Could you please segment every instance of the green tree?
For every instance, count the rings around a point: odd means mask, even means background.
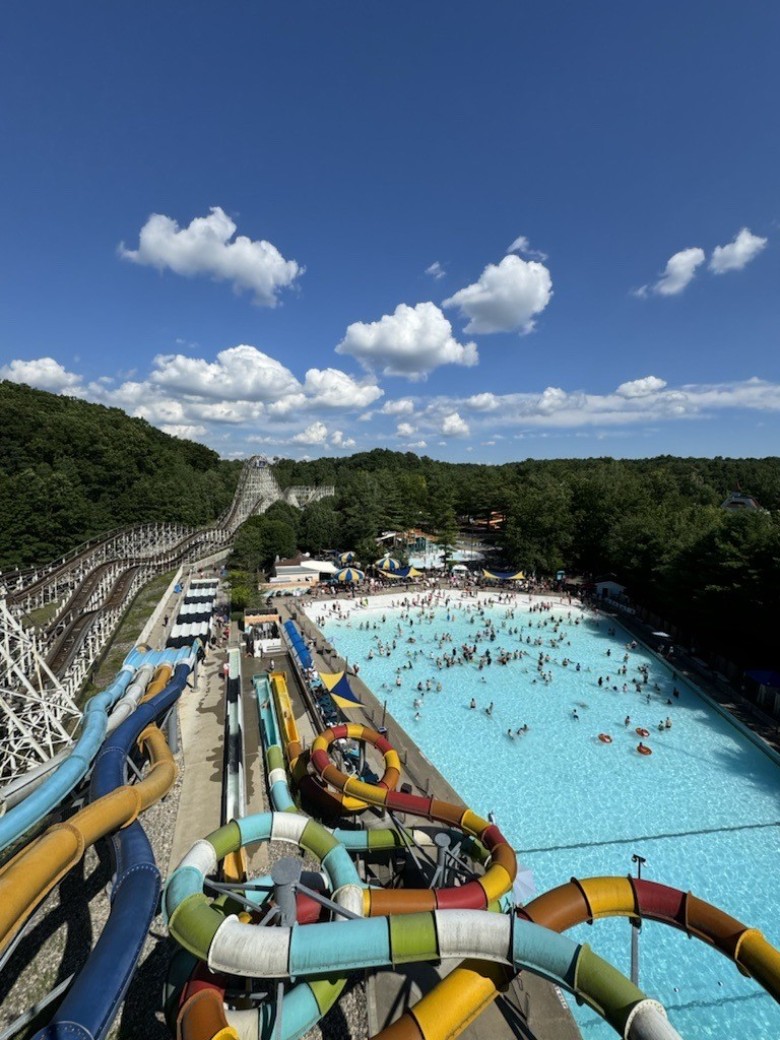
[[[336,547],[338,525],[338,516],[334,509],[333,502],[330,498],[309,503],[302,512],[299,534],[299,541],[302,548],[316,556],[324,550]]]

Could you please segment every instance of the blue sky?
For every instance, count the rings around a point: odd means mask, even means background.
[[[173,433],[198,438],[229,458],[254,453],[308,457],[390,447],[444,459],[494,462],[530,457],[780,454],[778,118],[780,10],[776,4],[698,0],[652,4],[410,3],[49,3],[9,0],[0,45],[0,139],[3,148],[0,253],[0,376],[122,407]]]

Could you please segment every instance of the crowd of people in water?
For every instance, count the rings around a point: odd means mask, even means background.
[[[594,673],[592,666],[577,660],[571,637],[579,625],[603,629],[613,638],[617,632],[599,613],[581,605],[532,597],[526,594],[438,588],[390,599],[386,606],[373,608],[367,617],[361,612],[372,604],[366,596],[352,601],[334,600],[317,606],[314,620],[320,626],[335,619],[348,627],[372,633],[366,661],[382,658],[397,662],[393,676],[374,690],[380,698],[411,693],[414,720],[423,719],[427,695],[446,693],[448,670],[471,669],[481,673],[480,682],[487,684],[489,669],[519,665],[529,685],[553,687],[558,669]],[[621,650],[613,644],[604,651],[605,665],[590,680],[601,689],[640,697],[645,712],[655,700],[670,706],[681,693],[675,685],[670,691],[651,678],[648,659],[634,654],[639,644],[632,639]],[[457,643],[447,624],[458,620],[469,625],[468,639]],[[472,696],[467,708],[493,718],[494,701],[482,705]],[[507,727],[506,738],[513,740],[528,733],[531,727],[524,722]],[[580,700],[570,711],[571,720],[579,722],[588,704]],[[673,726],[669,714],[657,724],[657,732],[664,732]],[[422,668],[431,670],[424,678],[417,678]],[[631,716],[627,713],[625,725],[630,726]]]

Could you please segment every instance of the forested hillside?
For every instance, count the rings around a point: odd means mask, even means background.
[[[691,633],[701,647],[717,648],[746,663],[779,661],[777,651],[777,619],[780,615],[780,459],[692,459],[669,457],[639,460],[531,460],[498,466],[455,465],[381,449],[348,458],[276,463],[275,471],[281,484],[330,482],[336,484],[335,517],[328,515],[326,502],[304,511],[301,532],[339,530],[338,546],[355,549],[379,529],[423,525],[439,531],[494,510],[507,518],[498,542],[506,565],[549,575],[562,568],[570,574],[615,575],[639,602]],[[738,488],[756,498],[763,509],[734,513],[720,508],[730,492]]]
[[[199,444],[168,436],[141,419],[131,418],[121,411],[3,381],[0,385],[0,569],[47,562],[91,537],[120,526],[158,520],[200,525],[213,520],[230,504],[241,464],[221,462],[215,452]]]

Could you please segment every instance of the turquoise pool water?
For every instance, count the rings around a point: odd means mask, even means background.
[[[577,876],[632,873],[634,852],[647,858],[642,875],[694,893],[762,931],[776,946],[780,941],[777,886],[778,840],[780,833],[780,768],[671,670],[670,664],[639,647],[630,649],[631,636],[616,623],[563,605],[550,612],[532,612],[527,597],[490,605],[452,596],[448,606],[401,608],[374,601],[341,620],[319,604],[309,611],[338,652],[360,666],[360,675],[466,803],[484,816],[490,811],[534,875],[539,893]],[[751,1040],[780,1036],[780,1007],[721,954],[673,929],[646,922],[640,938],[640,986],[663,1003],[684,1038],[736,1036]],[[631,928],[624,918],[580,927],[571,933],[629,974]],[[586,1040],[615,1036],[589,1008],[573,1008]],[[445,655],[459,656],[462,644],[477,646],[472,661],[446,666]],[[638,755],[636,727],[647,728],[651,757]],[[526,724],[530,730],[510,740],[506,732]],[[610,734],[612,744],[600,742],[599,733]],[[656,728],[669,717],[672,728]],[[510,660],[497,663],[503,651]]]

